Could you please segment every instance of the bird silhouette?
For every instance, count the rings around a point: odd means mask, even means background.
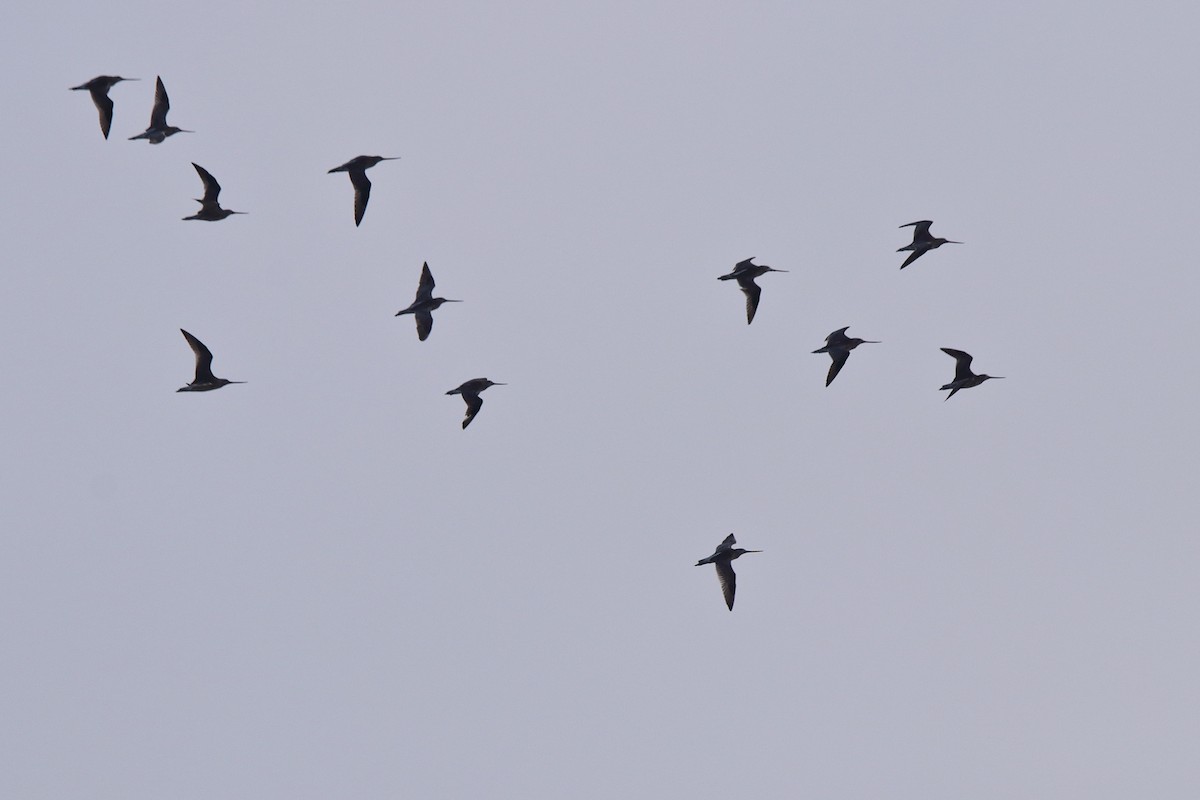
[[[851,337],[847,337],[845,333],[849,325],[833,332],[826,337],[826,345],[819,349],[811,352],[815,354],[828,353],[832,360],[827,376],[825,385],[829,386],[845,364],[848,359],[851,350],[864,343],[879,343],[881,342]]]
[[[369,199],[372,184],[365,174],[366,170],[385,160],[398,160],[399,157],[387,157],[360,155],[341,165],[329,170],[327,174],[338,172],[347,172],[355,191],[354,207],[355,221],[356,227],[361,224]]]
[[[144,132],[130,138],[130,140],[145,139],[152,144],[160,144],[168,137],[180,132],[194,132],[168,125],[166,119],[170,106],[168,96],[161,78],[157,76],[155,98],[149,126]]]
[[[788,272],[763,265],[756,265],[752,263],[754,257],[736,263],[734,270],[726,275],[720,276],[718,280],[736,280],[746,297],[747,324],[751,324],[754,319],[761,295],[761,288],[756,284],[754,279],[769,272]]]
[[[476,378],[465,382],[455,389],[446,392],[447,395],[460,394],[466,403],[467,407],[466,415],[461,427],[465,430],[478,413],[482,405],[481,392],[494,385],[507,385],[502,383],[494,382],[486,378]]]
[[[714,565],[728,610],[732,611],[734,603],[736,588],[736,575],[731,565],[732,561],[747,553],[758,553],[763,551],[742,549],[732,547],[737,542],[732,532],[718,546],[713,554],[698,561],[695,566],[699,566],[710,563]]]
[[[899,226],[900,228],[914,226],[913,239],[912,243],[897,250],[897,252],[912,251],[899,269],[903,269],[927,252],[948,243],[963,243],[941,238],[934,238],[930,233],[931,220],[923,220]]]
[[[196,364],[194,381],[186,386],[180,388],[176,392],[198,392],[215,390],[229,384],[235,384],[246,383],[242,381],[234,381],[215,377],[211,368],[213,357],[211,352],[201,341],[185,330],[179,329],[195,354]]]
[[[81,85],[70,88],[74,90],[87,90],[99,114],[99,122],[104,138],[108,139],[113,117],[113,102],[108,95],[109,91],[116,83],[124,81],[137,81],[137,78],[125,78],[118,76],[98,76]]]
[[[959,389],[972,388],[990,379],[1000,379],[1005,376],[992,376],[984,374],[976,374],[971,370],[972,356],[964,351],[948,348],[940,348],[943,352],[955,359],[956,363],[956,370],[954,380],[942,386],[939,390],[951,390],[945,399],[950,399]]]
[[[413,313],[415,318],[419,341],[425,341],[431,332],[433,321],[432,312],[446,302],[463,302],[458,300],[450,300],[443,298],[434,298],[432,294],[436,284],[426,261],[423,266],[415,299],[408,307],[397,312],[395,316]]]
[[[234,211],[222,208],[218,202],[218,197],[221,191],[221,187],[214,177],[204,168],[193,162],[192,165],[201,178],[204,189],[204,195],[202,199],[196,199],[201,205],[200,211],[193,215],[182,219],[187,220],[220,221],[233,214],[245,214],[246,212]]]

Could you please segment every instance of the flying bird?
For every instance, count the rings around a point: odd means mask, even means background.
[[[845,364],[848,359],[851,350],[863,343],[879,343],[881,342],[853,337],[847,337],[845,333],[849,325],[833,332],[826,337],[826,346],[811,352],[815,354],[826,353],[830,355],[832,362],[829,369],[825,385],[829,386]]]
[[[329,170],[327,174],[338,172],[347,172],[355,191],[354,209],[356,226],[360,225],[368,203],[372,184],[365,174],[366,170],[385,160],[398,160],[399,157],[386,157],[361,155],[352,159],[344,164]]]
[[[99,124],[105,139],[109,137],[113,114],[113,102],[108,95],[111,88],[120,81],[135,81],[140,79],[134,78],[125,78],[118,76],[98,76],[81,85],[70,88],[74,90],[87,90],[90,94],[93,102],[99,113]]]
[[[716,549],[712,555],[697,562],[696,566],[707,564],[714,564],[728,610],[732,610],[734,603],[736,587],[736,576],[731,565],[732,561],[747,553],[758,553],[763,551],[741,549],[732,547],[737,541],[731,532]]]
[[[168,125],[166,119],[170,106],[169,99],[160,76],[156,78],[156,92],[149,125],[144,132],[130,138],[130,140],[145,139],[152,144],[162,143],[166,138],[179,132],[195,132]]]
[[[761,288],[755,283],[754,279],[768,272],[788,272],[763,265],[756,265],[752,263],[754,256],[736,264],[734,270],[728,274],[719,277],[719,280],[736,280],[746,297],[747,324],[753,321],[759,302],[761,294]]]
[[[221,187],[214,177],[204,168],[193,162],[192,165],[201,178],[204,189],[204,195],[202,199],[196,199],[201,205],[200,211],[193,215],[182,219],[186,220],[219,221],[233,214],[243,214],[248,213],[224,209],[219,205],[218,198],[221,191]]]
[[[188,385],[177,390],[177,392],[194,392],[209,391],[220,388],[228,384],[235,384],[246,383],[242,381],[234,381],[215,377],[211,368],[213,357],[211,352],[202,342],[185,330],[179,329],[194,352],[196,360],[195,379]]]
[[[942,386],[939,390],[950,390],[950,394],[945,397],[946,401],[961,389],[970,388],[977,386],[989,379],[999,379],[1005,376],[992,376],[984,374],[976,374],[971,370],[972,356],[964,351],[948,348],[941,348],[942,351],[956,360],[956,370],[954,380]]]
[[[923,220],[899,226],[900,228],[914,226],[913,239],[912,243],[897,250],[897,252],[912,251],[899,269],[903,269],[930,250],[936,249],[946,243],[963,243],[942,238],[934,238],[930,233],[931,220]]]
[[[455,389],[446,392],[447,395],[460,394],[466,403],[467,407],[466,415],[461,427],[465,430],[478,413],[482,405],[481,392],[494,385],[507,385],[502,383],[494,382],[486,378],[477,378],[465,382]]]
[[[397,312],[395,316],[412,313],[415,317],[419,341],[425,341],[431,332],[433,321],[432,312],[446,302],[461,302],[463,301],[432,297],[435,286],[435,282],[426,261],[423,266],[415,299],[407,308]]]

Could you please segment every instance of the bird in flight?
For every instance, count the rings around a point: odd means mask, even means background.
[[[848,359],[851,350],[863,343],[879,343],[878,341],[868,340],[852,337],[847,337],[845,333],[849,325],[833,332],[826,337],[826,346],[811,352],[815,354],[822,353],[828,353],[832,361],[827,376],[825,385],[829,386],[845,364]]]
[[[423,266],[419,284],[414,301],[406,308],[397,312],[395,316],[413,313],[415,318],[419,340],[424,342],[431,332],[433,321],[432,312],[446,302],[461,302],[463,301],[432,297],[435,286],[435,282],[426,261]]]
[[[971,370],[972,356],[964,351],[948,348],[940,348],[943,352],[955,359],[956,363],[956,368],[954,380],[942,386],[939,390],[950,390],[947,400],[961,389],[970,388],[977,386],[989,379],[1000,379],[1005,376],[992,376],[984,374],[976,374]]]
[[[446,392],[447,395],[460,394],[466,403],[467,407],[466,415],[461,427],[465,430],[478,413],[482,405],[481,392],[494,385],[507,385],[502,383],[494,382],[486,378],[476,378],[465,382],[455,389]]]
[[[162,143],[166,138],[179,132],[194,132],[168,125],[166,119],[170,106],[168,96],[161,78],[157,76],[155,98],[151,115],[150,124],[144,132],[130,138],[130,140],[145,139],[152,144]]]
[[[761,294],[761,288],[756,284],[754,279],[770,272],[788,272],[784,270],[775,269],[769,266],[752,264],[753,256],[736,264],[734,270],[728,274],[719,277],[719,280],[736,280],[746,297],[747,324],[753,321],[759,302]]]
[[[731,611],[734,604],[736,585],[736,576],[731,565],[732,561],[747,553],[758,553],[763,551],[749,550],[733,547],[737,540],[731,532],[716,549],[713,554],[698,561],[695,566],[699,566],[710,563],[714,565],[727,607]]]
[[[338,172],[347,172],[355,191],[354,205],[355,223],[357,227],[361,224],[369,199],[372,184],[365,174],[366,170],[385,160],[398,160],[399,157],[387,157],[360,155],[341,165],[329,170],[327,174]]]
[[[224,209],[219,205],[218,198],[221,191],[221,187],[214,177],[204,168],[193,162],[192,165],[201,178],[204,189],[204,195],[202,199],[196,199],[201,205],[200,211],[193,215],[182,219],[186,220],[219,221],[233,214],[243,214],[248,213]]]
[[[215,377],[211,368],[213,357],[212,353],[201,341],[185,330],[181,329],[181,332],[195,354],[196,363],[195,378],[193,382],[177,390],[177,392],[197,392],[214,390],[229,384],[235,384],[246,383],[242,381],[234,381]]]
[[[98,76],[81,85],[70,88],[74,90],[87,90],[90,94],[94,104],[99,114],[100,127],[106,140],[109,136],[113,115],[113,102],[108,95],[111,88],[117,83],[123,81],[135,81],[140,79],[134,78],[125,78],[118,76]]]
[[[897,252],[912,251],[899,269],[903,269],[927,252],[948,243],[963,243],[941,238],[934,238],[930,233],[931,220],[923,220],[899,226],[904,227],[914,226],[913,239],[912,243],[897,250]]]

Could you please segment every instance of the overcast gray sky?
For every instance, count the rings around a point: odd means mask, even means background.
[[[0,795],[16,798],[731,798],[1195,798],[1200,792],[1200,649],[1196,631],[1197,315],[1197,12],[1191,3],[714,3],[296,4],[215,2],[187,7],[120,1],[28,4],[3,11],[5,289],[0,293],[1,393]],[[712,568],[692,566],[730,532],[761,554],[738,560],[738,605],[726,611]],[[367,218],[355,229],[349,181],[325,171],[360,153],[402,157],[375,167]],[[424,344],[405,316],[424,260],[449,298]],[[249,383],[206,394],[176,394],[194,368],[181,326],[212,348],[216,375]],[[751,327],[736,286],[715,279],[749,255],[774,266]],[[156,147],[126,139],[147,127],[156,74],[163,77],[181,133]],[[250,213],[217,223],[183,222],[201,191],[192,160],[218,177],[225,206]],[[67,89],[103,73],[141,78],[115,87],[112,138],[103,140],[88,96]],[[828,389],[823,337],[843,325],[868,340]],[[938,347],[970,351],[979,371],[1007,376],[942,401],[955,364]],[[934,219],[934,234],[959,240],[898,271],[913,220]],[[499,381],[469,430],[451,387],[480,375]]]

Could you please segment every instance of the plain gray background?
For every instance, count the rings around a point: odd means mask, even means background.
[[[716,3],[296,4],[67,2],[4,11],[2,393],[0,484],[0,795],[15,798],[913,798],[1194,798],[1200,793],[1196,503],[1197,104],[1194,6],[1189,3]],[[738,606],[726,612],[712,567],[692,567],[731,531],[760,554],[738,560]],[[749,255],[791,273],[765,276],[757,321],[747,328],[740,291],[715,278]],[[348,179],[325,171],[361,153],[403,157],[372,169],[372,204],[356,230]],[[446,298],[427,343],[403,317],[427,259]],[[173,124],[196,130],[155,146],[125,140],[147,126],[156,74],[167,83]],[[115,86],[112,139],[102,140],[88,95],[66,90],[101,73],[142,78]],[[184,222],[201,190],[191,160],[218,177],[225,206],[250,213],[218,223]],[[188,396],[193,363],[181,326],[213,349],[215,374],[249,384]],[[955,366],[941,346],[972,352],[977,370],[1009,377],[941,401]],[[829,389],[823,337],[840,327],[883,344],[860,347]],[[949,245],[898,272],[913,220],[929,218]],[[479,375],[501,381],[465,433],[462,401],[443,392]]]

